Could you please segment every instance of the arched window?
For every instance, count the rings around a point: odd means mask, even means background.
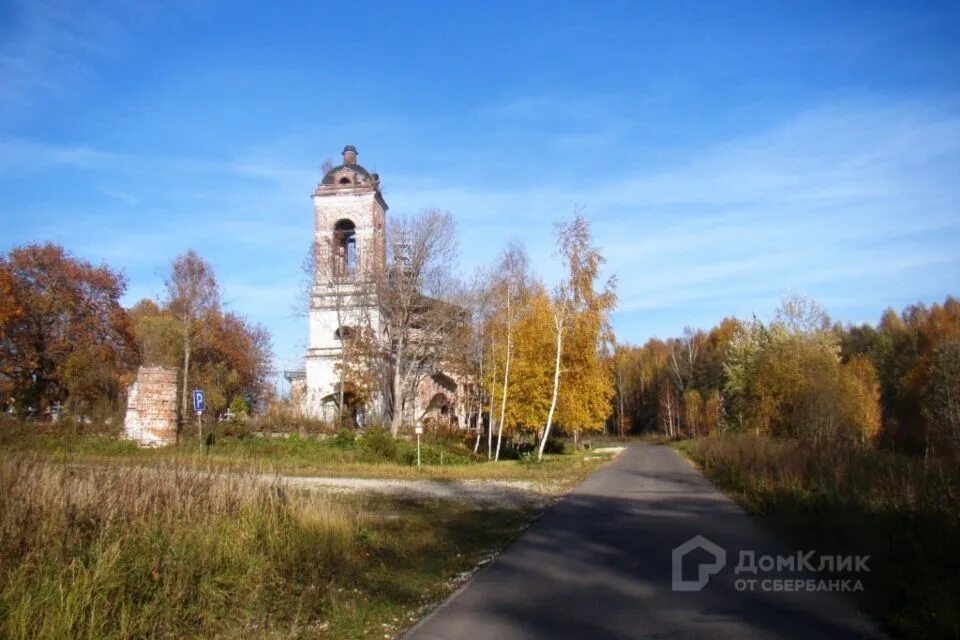
[[[334,271],[339,275],[346,275],[353,274],[356,269],[356,235],[354,223],[347,219],[341,219],[334,225]]]
[[[339,184],[344,185],[348,185],[352,183],[352,182],[349,176],[344,176],[339,180]]]

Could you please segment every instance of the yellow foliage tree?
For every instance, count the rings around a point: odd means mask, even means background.
[[[615,390],[612,372],[601,356],[604,346],[613,341],[608,317],[616,302],[613,278],[598,291],[596,285],[604,259],[592,242],[588,220],[578,212],[571,222],[558,226],[558,244],[560,252],[567,262],[568,277],[553,300],[555,356],[559,355],[559,371],[554,364],[555,383],[552,390],[556,402],[554,419],[559,426],[576,437],[579,431],[601,431],[612,411],[612,400]],[[540,444],[541,457],[552,426],[548,418]]]
[[[683,395],[683,407],[684,419],[689,437],[697,437],[702,434],[702,425],[704,421],[704,401],[699,391],[695,389],[687,389]]]
[[[567,433],[582,431],[602,431],[612,409],[612,401],[615,391],[611,372],[602,362],[600,356],[601,340],[605,329],[602,325],[606,322],[606,310],[586,310],[575,315],[568,329],[561,361],[561,389],[557,400],[556,421]]]
[[[713,434],[719,427],[723,411],[723,404],[719,389],[711,389],[704,404],[703,417],[703,424],[706,435]]]
[[[504,418],[504,432],[510,434],[535,431],[545,420],[549,409],[552,374],[552,362],[549,355],[553,347],[551,335],[552,320],[550,299],[541,284],[534,284],[516,303],[519,310],[513,331],[510,382]],[[491,371],[504,371],[505,349],[500,348]],[[500,406],[503,391],[502,386],[494,385],[494,405]],[[500,334],[505,330],[501,325]]]
[[[734,395],[734,405],[743,425],[759,433],[799,438],[819,445],[841,442],[850,444],[865,443],[876,435],[880,427],[880,392],[875,369],[865,357],[855,357],[845,364],[841,362],[836,336],[829,328],[829,320],[816,305],[799,300],[785,305],[777,320],[768,328],[756,321],[741,327],[731,341],[730,358],[727,368],[727,390]]]
[[[879,381],[875,368],[869,359],[863,355],[855,355],[843,367],[843,378],[846,396],[849,400],[849,414],[853,437],[861,443],[866,443],[875,439],[880,432],[882,421],[880,398],[881,394]]]

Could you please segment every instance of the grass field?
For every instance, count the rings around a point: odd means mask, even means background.
[[[176,467],[161,475],[139,468],[78,469],[29,454],[0,455],[0,637],[7,638],[275,638],[391,638],[454,588],[458,577],[511,540],[536,515],[528,509],[479,510],[451,501],[421,501],[292,492],[246,473],[197,475],[192,468]]]
[[[862,606],[882,622],[893,636],[905,638],[960,639],[960,503],[960,471],[953,462],[923,460],[882,451],[835,448],[814,449],[796,442],[744,436],[726,436],[681,442],[677,445],[715,482],[799,549],[813,549],[822,554],[871,555],[870,572],[861,575],[866,590],[858,595]]]
[[[62,461],[144,466],[158,464],[169,464],[309,476],[450,480],[518,480],[548,485],[558,490],[573,486],[605,461],[605,457],[570,449],[565,454],[548,454],[542,463],[532,462],[529,457],[491,462],[486,460],[485,442],[479,455],[474,456],[471,447],[456,439],[425,440],[421,447],[421,468],[416,467],[416,443],[408,440],[395,440],[383,432],[373,431],[358,437],[346,433],[322,439],[292,435],[277,438],[248,436],[243,438],[219,435],[201,456],[196,438],[184,438],[178,444],[157,449],[139,448],[130,441],[97,435],[77,435],[61,431],[53,433],[12,427],[0,430],[0,447],[8,451],[31,453]]]
[[[292,436],[280,438],[219,436],[202,456],[194,439],[161,449],[141,449],[121,439],[20,426],[0,430],[0,637],[5,638],[325,638],[393,638],[454,589],[471,570],[514,538],[539,512],[527,503],[479,508],[458,501],[296,491],[264,474],[451,480],[510,479],[546,485],[556,492],[572,486],[609,458],[582,452],[550,455],[540,464],[527,458],[491,463],[454,439],[426,443],[422,448],[423,468],[417,469],[415,445],[375,431],[359,439],[347,433],[325,439]]]

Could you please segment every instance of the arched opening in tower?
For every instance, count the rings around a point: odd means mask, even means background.
[[[346,219],[341,219],[334,225],[334,271],[340,275],[348,275],[356,272],[356,234],[354,222]]]

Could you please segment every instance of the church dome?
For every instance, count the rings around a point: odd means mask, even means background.
[[[376,174],[372,174],[363,167],[356,163],[357,151],[353,145],[347,145],[343,151],[343,163],[333,168],[325,174],[320,184],[323,186],[376,184],[378,182]]]

